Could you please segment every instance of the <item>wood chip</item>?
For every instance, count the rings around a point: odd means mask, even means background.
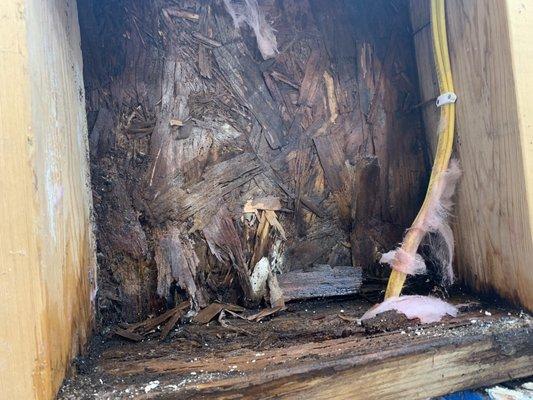
[[[266,317],[271,315],[274,314],[279,311],[284,307],[281,306],[277,306],[279,307],[267,308],[263,309],[258,312],[247,317],[248,320],[258,322],[265,318]]]
[[[286,234],[274,211],[269,210],[265,210],[264,212],[267,219],[271,226],[275,228],[283,239],[283,240],[287,240]]]
[[[311,53],[306,63],[304,77],[300,86],[300,90],[298,104],[311,107],[316,99],[319,90],[319,86],[322,81],[323,76],[323,72],[325,68],[325,59],[321,51],[315,48]]]
[[[222,304],[218,303],[211,303],[205,308],[199,311],[197,315],[193,319],[194,322],[200,324],[206,324],[214,318],[221,312],[223,308]]]
[[[128,331],[137,331],[141,333],[147,333],[173,316],[176,311],[182,311],[190,307],[190,301],[184,301],[177,306],[172,309],[167,311],[160,315],[132,325],[128,326]]]
[[[202,43],[208,46],[215,48],[221,47],[222,45],[223,44],[213,39],[203,35],[197,32],[193,32],[192,36]]]
[[[227,323],[225,319],[225,313],[223,309],[219,314],[218,321],[223,328],[230,330],[237,333],[240,333],[251,336],[253,335],[252,333],[242,328],[233,326]]]
[[[159,325],[164,322],[173,315],[174,311],[170,310],[158,316],[151,318],[148,319],[138,324],[137,325],[134,329],[134,330],[146,333],[157,327]]]
[[[138,342],[142,340],[143,336],[137,333],[127,330],[120,328],[115,328],[114,333],[117,335],[132,341]]]
[[[168,16],[173,17],[186,19],[195,22],[199,20],[199,15],[195,13],[177,8],[178,7],[168,7],[162,10],[168,15]]]
[[[292,87],[297,90],[299,90],[300,86],[290,80],[288,77],[281,73],[277,71],[273,71],[269,74],[273,77],[272,78],[276,80],[284,83]]]
[[[248,321],[247,317],[241,314],[239,314],[230,310],[226,309],[225,311],[232,316],[234,316],[234,317]]]
[[[160,340],[164,340],[167,336],[171,330],[172,330],[183,314],[183,310],[175,310],[173,315],[172,316],[167,322],[162,329],[160,336]]]
[[[227,310],[231,312],[243,312],[245,309],[239,306],[231,304],[217,303],[211,303],[205,308],[200,311],[193,319],[194,322],[200,324],[206,324],[212,320],[223,310]]]
[[[256,238],[252,255],[250,263],[251,266],[255,266],[263,256],[265,254],[266,248],[268,241],[268,233],[270,228],[270,224],[267,219],[264,211],[260,217],[258,227],[256,233]]]
[[[341,314],[337,314],[338,317],[344,321],[348,322],[353,323],[357,322],[357,318]]]
[[[223,309],[226,311],[237,312],[244,312],[246,309],[243,307],[233,304],[224,303],[223,305]]]
[[[338,108],[337,101],[335,93],[334,81],[332,76],[326,70],[323,75],[326,87],[328,105],[330,113],[330,122],[335,123],[338,116]]]
[[[243,213],[253,213],[259,210],[270,210],[275,211],[282,210],[283,208],[279,197],[273,196],[268,196],[250,200],[248,200],[244,206]]]
[[[170,125],[174,127],[174,126],[179,127],[183,126],[183,121],[182,121],[178,119],[171,119],[170,121]]]

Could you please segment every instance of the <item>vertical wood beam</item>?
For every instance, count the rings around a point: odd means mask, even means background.
[[[2,298],[0,305],[0,397],[8,399],[50,399],[54,397],[72,358],[86,341],[91,326],[95,260],[90,217],[91,199],[89,190],[85,117],[81,54],[75,0],[5,0],[0,3],[0,88],[0,291]]]

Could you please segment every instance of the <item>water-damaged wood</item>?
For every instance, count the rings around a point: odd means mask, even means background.
[[[482,387],[529,375],[533,361],[532,321],[529,316],[516,311],[483,306],[490,316],[481,311],[479,303],[455,318],[428,325],[418,325],[412,321],[406,321],[387,332],[369,334],[355,321],[370,305],[359,300],[288,303],[289,310],[255,324],[240,318],[226,318],[223,324],[211,323],[207,326],[189,326],[176,332],[172,342],[147,341],[140,343],[121,343],[93,355],[94,367],[67,385],[64,398],[90,389],[92,393],[103,394],[113,386],[115,398],[126,398],[135,395],[145,398],[170,399],[178,398],[189,399],[203,398],[224,399],[288,399],[301,398],[324,399],[424,399],[436,397],[464,389]],[[146,393],[144,388],[155,379],[160,385]],[[226,305],[215,305],[217,311]]]
[[[328,265],[318,265],[308,271],[304,270],[293,270],[280,275],[278,279],[280,287],[283,293],[284,300],[287,301],[304,299],[343,296],[351,294],[356,294],[359,290],[362,283],[362,271],[360,267],[346,266],[338,266],[332,267]]]
[[[394,7],[387,1],[262,1],[259,9],[275,30],[279,53],[264,61],[252,30],[245,27],[236,28],[222,1],[120,0],[103,4],[94,0],[81,0],[80,17],[84,55],[93,180],[100,259],[100,316],[105,323],[118,319],[133,320],[164,307],[165,290],[176,286],[186,293],[195,307],[216,300],[233,303],[250,299],[249,277],[259,259],[265,255],[282,272],[322,265],[364,267],[367,274],[373,274],[377,254],[393,246],[416,213],[427,176],[424,138],[418,112],[411,110],[418,98],[407,5]],[[247,201],[274,195],[282,208],[264,216],[270,229],[260,229],[258,216],[243,211]],[[374,160],[367,169],[361,167],[360,159]],[[180,255],[188,254],[186,263]]]

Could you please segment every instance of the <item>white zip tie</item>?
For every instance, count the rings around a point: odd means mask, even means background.
[[[451,92],[446,92],[437,97],[436,104],[437,107],[441,107],[441,106],[453,103],[455,103],[457,99],[457,95],[455,93]]]

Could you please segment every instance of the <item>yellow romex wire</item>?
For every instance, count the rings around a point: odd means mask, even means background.
[[[447,170],[451,156],[454,137],[455,109],[455,103],[450,103],[439,107],[440,113],[439,124],[437,130],[438,139],[436,152],[426,195],[423,203],[412,225],[417,226],[427,218],[429,205],[439,193],[434,189],[438,180],[442,179],[443,173]],[[445,0],[431,0],[431,21],[434,55],[440,93],[454,92],[447,38],[445,11]],[[393,269],[387,285],[385,298],[399,296],[406,278],[406,274]],[[417,229],[408,229],[404,239],[401,248],[410,254],[415,254],[425,233]]]

